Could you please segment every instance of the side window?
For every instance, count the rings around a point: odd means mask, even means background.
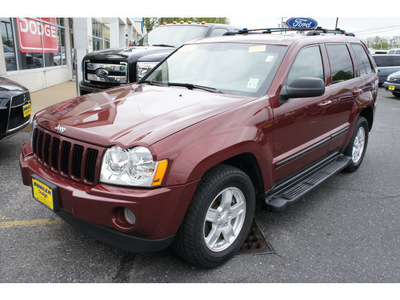
[[[356,58],[360,73],[360,76],[367,74],[373,73],[370,61],[362,45],[358,44],[353,44],[351,45],[352,47]]]
[[[228,32],[228,30],[224,28],[217,28],[215,29],[211,32],[210,37],[218,36],[222,36],[224,33]]]
[[[300,77],[315,77],[320,78],[324,81],[324,75],[322,59],[320,50],[319,46],[313,46],[305,48],[300,50],[290,70],[286,80],[286,84],[289,85],[296,79]]]
[[[345,81],[354,78],[354,72],[353,63],[350,56],[349,50],[345,44],[330,44],[326,46],[330,63],[332,82],[333,84]]]

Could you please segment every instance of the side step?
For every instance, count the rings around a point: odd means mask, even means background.
[[[280,212],[286,209],[287,205],[292,203],[302,198],[304,195],[315,187],[323,182],[330,177],[338,173],[348,166],[351,162],[351,157],[336,153],[328,157],[317,164],[279,184],[266,194],[265,203],[267,209],[274,212]]]

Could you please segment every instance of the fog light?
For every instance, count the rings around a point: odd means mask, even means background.
[[[133,212],[127,208],[124,208],[123,213],[125,219],[129,224],[134,225],[136,221],[136,218]]]

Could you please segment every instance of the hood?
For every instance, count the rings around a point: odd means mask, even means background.
[[[162,58],[166,56],[176,49],[172,47],[164,47],[142,46],[135,46],[131,47],[118,49],[110,49],[99,51],[92,52],[86,55],[85,59],[97,60],[112,59],[118,59],[125,58],[130,61],[135,61],[146,56],[151,56],[152,61],[158,61]]]
[[[212,93],[199,90],[189,90],[179,87],[163,87],[135,85],[128,85],[112,89],[72,99],[47,108],[36,115],[37,124],[49,130],[56,132],[55,128],[59,126],[63,127],[63,135],[79,140],[103,146],[117,145],[126,148],[136,145],[148,146],[164,138],[192,125],[205,120],[232,108],[252,100],[253,98],[246,96],[236,96]]]
[[[28,90],[28,89],[17,83],[13,81],[6,78],[0,77],[0,91],[5,92],[20,93],[27,92]]]
[[[399,79],[400,77],[400,71],[398,71],[393,73],[392,73],[389,75],[390,77]]]

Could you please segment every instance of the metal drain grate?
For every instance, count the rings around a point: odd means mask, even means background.
[[[238,254],[272,254],[275,252],[274,251],[271,245],[259,228],[256,222],[254,220],[247,238],[246,239],[243,245],[239,251]]]

